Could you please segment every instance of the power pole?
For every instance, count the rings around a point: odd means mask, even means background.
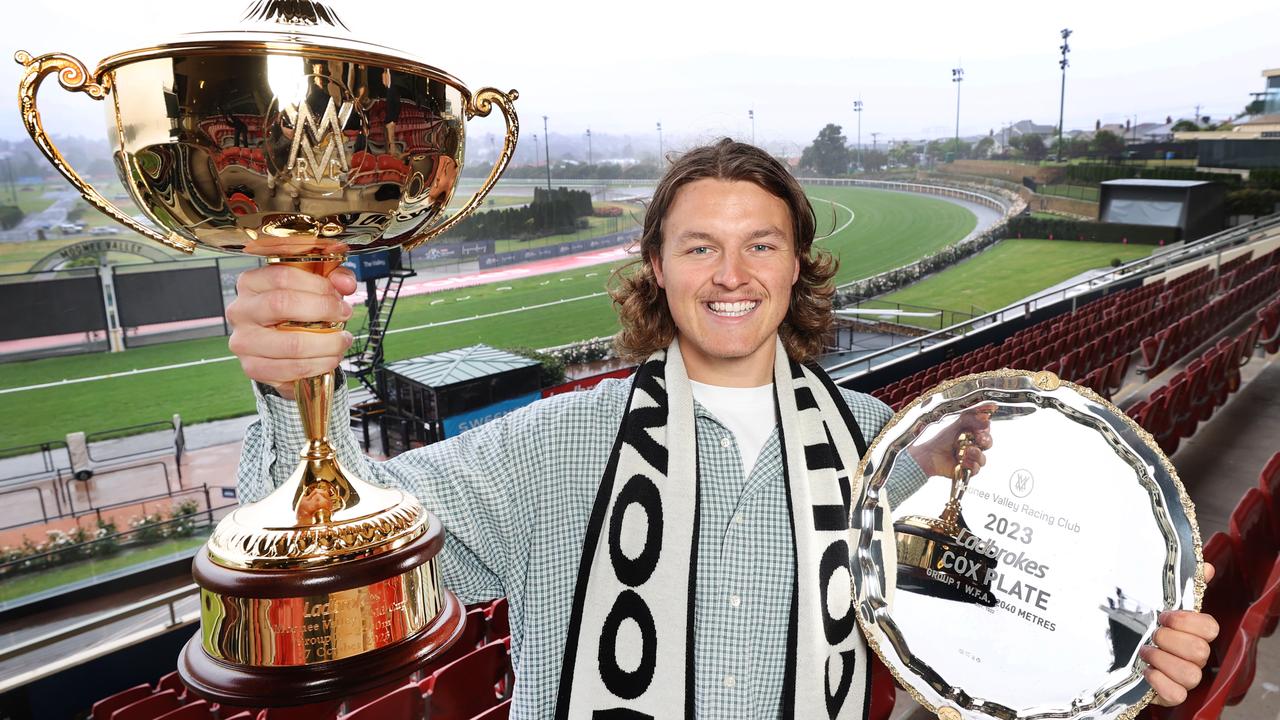
[[[1069,64],[1068,57],[1069,50],[1068,39],[1073,31],[1064,28],[1061,32],[1062,44],[1060,47],[1061,55],[1060,63],[1061,75],[1060,110],[1060,115],[1058,129],[1058,142],[1057,159],[1060,163],[1063,159],[1063,134],[1065,91],[1065,76],[1066,70]]]

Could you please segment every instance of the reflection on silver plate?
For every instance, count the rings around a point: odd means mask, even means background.
[[[853,509],[854,585],[858,621],[872,648],[919,703],[947,720],[990,718],[1026,720],[1131,718],[1152,698],[1137,651],[1154,633],[1159,612],[1169,609],[1198,609],[1204,585],[1200,541],[1193,508],[1173,469],[1152,438],[1115,407],[1091,391],[1044,373],[1003,370],[957,378],[926,392],[891,421],[872,444],[860,465],[861,494]],[[956,461],[972,444],[984,449],[985,464],[976,471]]]

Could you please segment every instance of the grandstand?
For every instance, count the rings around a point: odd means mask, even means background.
[[[1263,717],[1267,703],[1253,678],[1280,671],[1280,649],[1271,637],[1280,609],[1280,443],[1275,437],[1280,377],[1280,217],[1271,216],[1187,244],[1170,247],[1082,282],[1057,287],[1005,308],[856,357],[832,356],[825,364],[841,385],[869,392],[899,410],[937,382],[969,373],[1006,367],[1052,370],[1109,398],[1143,426],[1171,456],[1198,509],[1207,558],[1219,570],[1205,595],[1205,608],[1223,624],[1204,681],[1190,701],[1174,711],[1148,710],[1152,719]],[[339,702],[300,708],[230,708],[207,703],[186,692],[172,670],[178,647],[196,628],[195,586],[172,580],[110,594],[103,603],[62,609],[63,626],[50,623],[36,611],[8,617],[0,609],[0,634],[30,624],[42,629],[0,652],[0,717],[69,717],[75,714],[119,720],[270,720],[274,718],[504,718],[513,683],[504,600],[468,608],[465,636],[447,653],[413,676]],[[873,673],[872,718],[907,717],[918,710],[881,667]],[[67,627],[65,618],[84,618]]]

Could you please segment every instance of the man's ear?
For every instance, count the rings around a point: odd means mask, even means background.
[[[661,249],[650,255],[649,259],[657,284],[660,288],[665,289],[665,280],[662,266]]]

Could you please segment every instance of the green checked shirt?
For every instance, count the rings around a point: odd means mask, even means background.
[[[606,380],[592,390],[556,396],[527,406],[457,437],[377,463],[364,455],[348,425],[346,388],[338,390],[331,422],[334,446],[346,466],[374,484],[404,487],[440,518],[448,533],[439,561],[444,583],[466,604],[506,596],[510,604],[512,662],[517,674],[512,718],[544,718],[553,716],[575,584],[589,515],[627,403],[629,380]],[[702,718],[775,718],[780,714],[794,561],[778,434],[776,427],[749,476],[744,477],[735,437],[701,405],[695,405],[697,450],[702,483],[695,600],[696,712]],[[304,436],[294,404],[281,398],[258,395],[259,420],[247,432],[237,481],[242,501],[257,501],[289,477]],[[893,411],[869,395],[841,390],[868,443],[875,438]]]

